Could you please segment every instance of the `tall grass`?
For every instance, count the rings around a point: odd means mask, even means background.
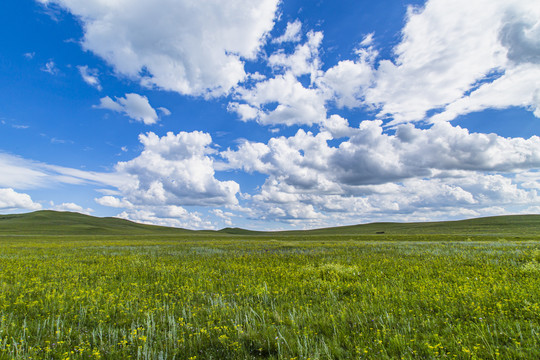
[[[447,242],[432,238],[430,242],[334,241],[331,237],[297,242],[293,237],[256,240],[200,237],[179,240],[168,237],[127,239],[117,237],[81,238],[3,238],[0,242],[0,359],[259,359],[424,359],[439,358],[462,359],[489,359],[540,358],[540,242],[482,241]]]

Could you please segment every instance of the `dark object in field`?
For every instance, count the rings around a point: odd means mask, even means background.
[[[382,231],[377,231],[376,234],[383,234],[386,232]]]

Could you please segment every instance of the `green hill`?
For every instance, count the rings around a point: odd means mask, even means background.
[[[540,215],[510,215],[506,216],[501,216],[478,218],[455,221],[431,222],[403,223],[374,223],[348,226],[327,228],[302,231],[303,234],[320,235],[343,235],[382,234],[417,235],[432,234],[477,235],[506,235],[511,234],[534,235],[540,235]],[[291,234],[295,232],[281,232]]]
[[[204,230],[198,231],[167,227],[141,224],[118,218],[101,218],[70,212],[61,212],[46,210],[23,214],[5,215],[0,215],[0,235],[179,235],[200,234],[228,236],[303,236],[316,235],[320,236],[343,235],[369,235],[373,234],[400,235],[421,235],[436,234],[459,235],[527,235],[540,236],[540,215],[519,215],[488,217],[456,221],[405,223],[375,223],[309,230],[268,232],[254,231],[238,228],[227,228],[217,231]]]
[[[0,215],[0,234],[3,235],[132,235],[155,234],[181,234],[194,233],[190,230],[141,224],[122,219],[114,218],[100,218],[73,212],[61,212],[46,210],[29,213],[9,215]]]

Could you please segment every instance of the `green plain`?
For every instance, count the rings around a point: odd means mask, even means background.
[[[37,212],[30,215],[0,215],[0,359],[367,359],[540,359],[540,216],[518,216],[477,219],[458,222],[405,224],[387,223],[300,232],[262,233],[236,229],[217,231],[193,231],[147,226],[116,219],[99,219],[71,213]]]

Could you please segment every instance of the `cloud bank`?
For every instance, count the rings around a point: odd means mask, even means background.
[[[266,141],[243,140],[239,145],[225,150],[205,131],[140,134],[141,153],[129,160],[118,162],[111,173],[101,174],[57,167],[24,160],[22,165],[9,156],[0,154],[0,163],[12,171],[0,175],[0,187],[19,190],[54,181],[105,184],[112,192],[95,199],[99,205],[119,209],[119,217],[155,224],[194,227],[212,227],[211,217],[229,225],[234,217],[311,227],[377,220],[417,220],[487,215],[525,211],[539,207],[540,138],[533,136],[527,139],[472,132],[450,122],[463,115],[488,109],[519,107],[540,118],[540,8],[531,0],[430,0],[420,7],[409,7],[398,42],[385,59],[377,47],[377,33],[366,34],[353,53],[329,67],[322,62],[326,42],[323,31],[310,30],[298,20],[287,23],[285,30],[275,38],[268,38],[278,12],[278,0],[218,2],[198,2],[162,0],[125,5],[124,1],[40,0],[43,4],[55,3],[76,16],[84,27],[83,48],[104,59],[117,73],[153,90],[169,90],[184,95],[201,96],[212,102],[219,98],[240,121],[251,121],[273,129],[290,126],[289,136],[270,135]],[[130,92],[121,98],[102,97],[97,107],[114,111],[150,126],[160,119],[146,97]],[[229,180],[236,174],[262,174],[263,180],[253,191],[244,194],[240,180]],[[86,83],[99,87],[98,74],[85,67],[78,68]],[[346,118],[345,114],[357,111],[373,114],[370,120]],[[268,54],[260,50],[265,44],[271,44]],[[171,113],[165,108],[157,108],[164,116]],[[249,73],[248,64],[260,71]]]
[[[146,87],[173,91],[189,95],[222,95],[246,77],[243,59],[254,59],[263,43],[266,35],[273,28],[278,0],[264,0],[255,2],[247,0],[194,2],[187,0],[164,0],[129,2],[122,0],[98,1],[76,0],[38,0],[43,4],[57,4],[73,14],[83,23],[84,35],[82,46],[105,60],[119,74],[136,80]]]

